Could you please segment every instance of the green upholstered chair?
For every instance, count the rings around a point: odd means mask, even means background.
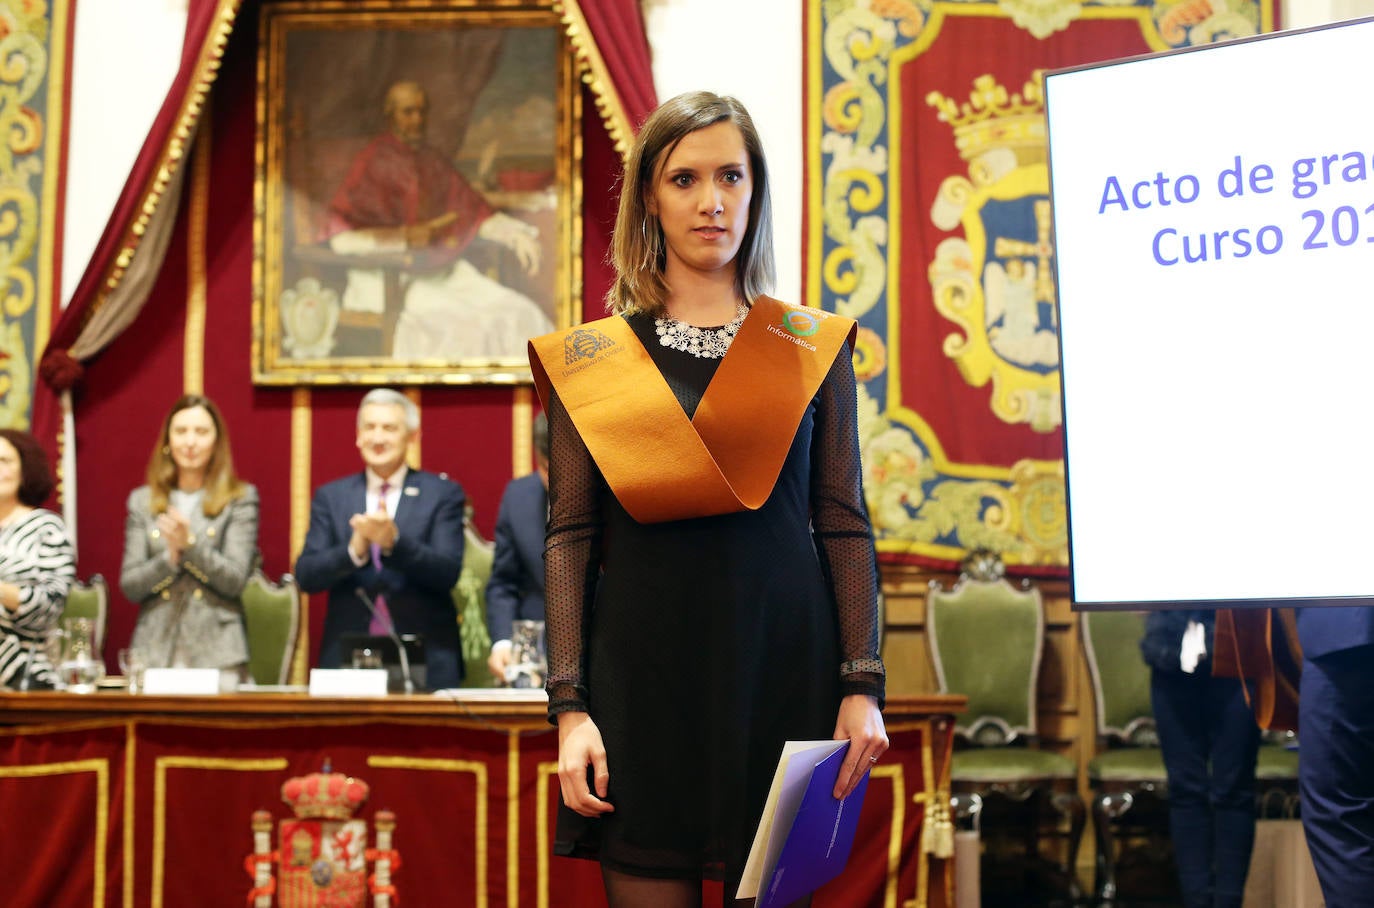
[[[102,654],[108,614],[108,586],[102,574],[95,574],[86,582],[76,581],[71,584],[61,616],[62,620],[77,618],[84,618],[92,621],[94,650],[97,655]]]
[[[477,530],[471,518],[472,510],[469,505],[464,524],[465,542],[462,571],[452,591],[452,595],[458,615],[462,653],[465,667],[464,687],[490,687],[494,683],[486,664],[492,644],[487,626],[485,599],[485,588],[491,573],[494,554],[494,543],[485,539]]]
[[[1000,562],[994,578],[963,575],[951,591],[932,582],[927,597],[927,639],[941,692],[964,694],[968,700],[961,724],[955,727],[957,745],[951,764],[952,799],[957,818],[989,832],[989,811],[994,794],[1020,827],[1022,847],[1027,869],[1038,874],[1044,864],[1039,841],[1046,818],[1067,842],[1067,858],[1056,862],[1058,880],[1070,896],[1077,896],[1074,867],[1085,820],[1084,806],[1077,792],[1077,765],[1072,759],[1037,747],[1036,724],[1037,689],[1044,634],[1044,612],[1039,590],[1024,582],[1018,589],[1000,577]],[[983,872],[987,877],[991,860],[983,861]]]
[[[1092,804],[1096,846],[1095,890],[1098,899],[1109,902],[1118,896],[1118,871],[1124,840],[1163,836],[1167,831],[1167,776],[1153,719],[1149,670],[1140,653],[1139,644],[1145,629],[1145,615],[1134,611],[1092,611],[1079,614],[1082,646],[1093,687],[1099,754],[1088,763],[1087,773],[1093,793]]]
[[[1262,732],[1261,745],[1258,752],[1256,775],[1258,810],[1260,819],[1291,819],[1300,816],[1300,801],[1298,789],[1299,750],[1295,749],[1297,745],[1297,736],[1293,731],[1267,730]]]
[[[256,685],[279,685],[287,682],[298,637],[301,611],[299,588],[293,576],[285,573],[279,583],[273,583],[259,570],[255,570],[246,584],[241,597],[243,607],[249,655],[249,675]]]

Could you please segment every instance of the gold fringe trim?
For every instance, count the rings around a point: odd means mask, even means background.
[[[30,778],[91,772],[95,775],[94,831],[92,896],[94,905],[105,905],[110,817],[110,766],[108,758],[90,758],[82,760],[11,766],[0,766],[0,778]]]
[[[472,819],[475,845],[472,855],[474,866],[474,903],[481,908],[488,908],[489,829],[488,812],[491,804],[489,790],[491,768],[483,761],[412,757],[402,754],[374,754],[367,757],[367,767],[463,774],[472,774],[475,786],[475,806]],[[519,885],[514,880],[511,885]]]
[[[169,141],[162,151],[158,165],[143,193],[138,214],[126,230],[120,250],[106,275],[103,287],[85,313],[84,320],[88,321],[107,302],[110,295],[119,285],[137,252],[153,216],[157,213],[169,182],[182,165],[210,89],[216,79],[227,43],[237,16],[241,0],[220,0],[200,51],[189,90],[183,100]]]
[[[167,790],[169,773],[173,770],[186,769],[257,772],[280,772],[289,768],[289,761],[283,757],[275,757],[252,759],[203,757],[192,755],[169,755],[156,758],[154,762],[152,859],[151,908],[163,908],[165,891],[168,801]]]
[[[577,0],[554,0],[553,7],[560,17],[573,48],[579,74],[583,83],[591,89],[595,104],[616,150],[623,160],[628,154],[635,132],[589,28]]]

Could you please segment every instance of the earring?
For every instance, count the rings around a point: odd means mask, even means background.
[[[160,452],[164,455],[170,455],[171,450],[169,445],[163,445]]]
[[[646,253],[643,268],[650,269],[656,267],[660,254],[661,235],[656,225],[651,230],[648,219],[640,222]]]

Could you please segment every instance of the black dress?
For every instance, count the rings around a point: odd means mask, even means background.
[[[854,373],[846,344],[811,402],[797,430],[777,484],[760,510],[643,525],[630,517],[610,491],[559,399],[548,402],[551,441],[550,512],[546,557],[550,714],[585,709],[597,725],[606,745],[613,812],[591,820],[561,807],[555,852],[599,859],[614,870],[659,878],[739,878],[784,740],[832,738],[841,696],[854,693],[883,697],[883,668],[878,655],[877,579],[872,534],[862,494]],[[637,314],[628,320],[690,417],[721,361],[661,346],[653,318]],[[662,463],[662,482],[675,482],[674,463]]]

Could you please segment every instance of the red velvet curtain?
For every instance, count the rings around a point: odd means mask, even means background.
[[[651,66],[651,53],[647,41],[639,0],[569,0],[579,5],[622,107],[631,128],[635,131],[657,104]]]
[[[241,0],[188,0],[188,12],[180,66],[172,85],[158,113],[89,262],[67,306],[55,324],[39,366],[40,380],[34,389],[33,420],[34,433],[52,452],[60,425],[60,394],[81,379],[82,366],[67,354],[95,310],[103,305],[137,256],[151,218],[172,216],[162,205],[173,173],[186,159],[193,131],[201,111],[200,101],[215,79],[227,29],[233,24]],[[174,145],[180,148],[174,159],[168,152]],[[141,212],[148,215],[140,225]]]

